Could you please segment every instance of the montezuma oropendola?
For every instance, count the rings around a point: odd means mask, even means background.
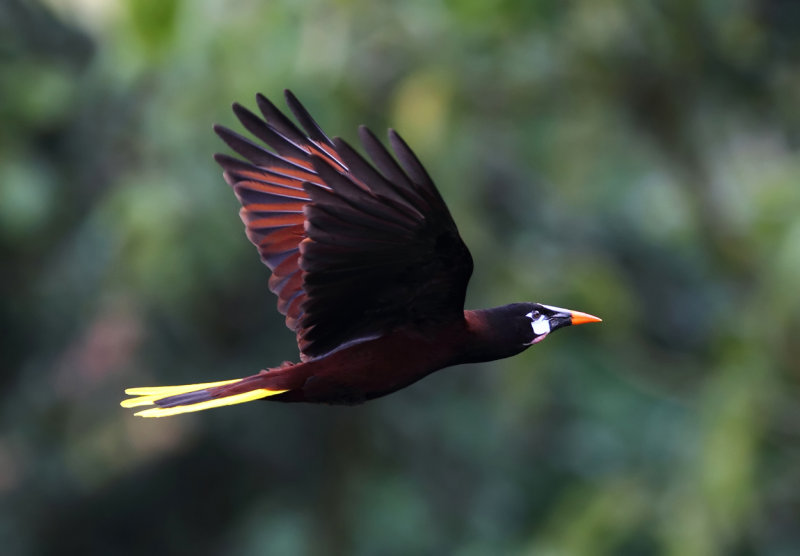
[[[272,151],[220,125],[214,131],[246,161],[223,154],[214,155],[242,205],[240,212],[247,235],[272,273],[268,286],[278,297],[278,310],[286,316],[286,326],[297,334],[301,363],[286,363],[245,378],[202,384],[127,389],[123,407],[153,406],[135,414],[145,417],[161,417],[261,399],[352,405],[397,391],[435,371],[453,365],[494,360],[518,354],[558,328],[602,320],[589,314],[536,303],[517,303],[485,310],[464,310],[465,291],[473,268],[473,261],[440,194],[418,159],[396,132],[389,129],[389,140],[397,160],[366,127],[359,127],[359,136],[372,164],[340,138],[329,139],[292,93],[286,90],[286,101],[302,130],[259,93],[256,100],[264,120],[237,103],[232,107],[241,124]]]

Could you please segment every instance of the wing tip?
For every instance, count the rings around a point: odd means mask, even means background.
[[[227,138],[233,135],[236,135],[236,132],[225,126],[221,124],[213,124],[212,128],[215,134],[228,144],[228,140]]]

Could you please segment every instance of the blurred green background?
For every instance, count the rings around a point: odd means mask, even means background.
[[[226,555],[591,554],[799,554],[800,544],[800,3],[790,0],[673,1],[555,0],[337,1],[3,0],[0,4],[0,364],[0,540],[3,554],[213,554]],[[163,420],[140,420],[118,406],[124,387],[233,379],[298,356],[267,286],[268,273],[244,235],[235,199],[210,155],[226,149],[210,130],[214,122],[240,129],[229,108],[234,100],[251,107],[259,90],[277,101],[287,86],[295,92],[328,132],[355,141],[357,124],[398,129],[417,151],[446,199],[477,264],[466,304],[474,309],[529,299],[603,316],[604,324],[567,330],[511,360],[446,370],[392,396],[353,408],[257,403]]]

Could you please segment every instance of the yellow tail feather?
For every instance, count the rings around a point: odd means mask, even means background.
[[[184,405],[178,405],[170,407],[155,407],[136,412],[135,416],[148,417],[163,417],[204,410],[212,408],[243,403],[283,393],[288,390],[255,389],[250,391],[232,395]],[[173,396],[194,392],[238,382],[243,379],[228,380],[216,382],[174,386],[129,388],[125,390],[126,394],[136,396],[122,401],[120,406],[127,408],[150,405],[155,405],[156,401]]]

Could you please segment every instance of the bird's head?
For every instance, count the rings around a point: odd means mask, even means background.
[[[586,313],[537,303],[528,304],[529,311],[524,315],[530,320],[530,338],[525,345],[531,345],[540,342],[555,330],[568,326],[594,322],[600,322],[602,319]]]
[[[478,335],[486,341],[475,343],[476,353],[472,353],[467,359],[469,362],[493,360],[512,356],[543,340],[553,331],[567,326],[602,321],[598,317],[582,312],[536,303],[514,303],[500,307],[469,312],[477,322]]]

